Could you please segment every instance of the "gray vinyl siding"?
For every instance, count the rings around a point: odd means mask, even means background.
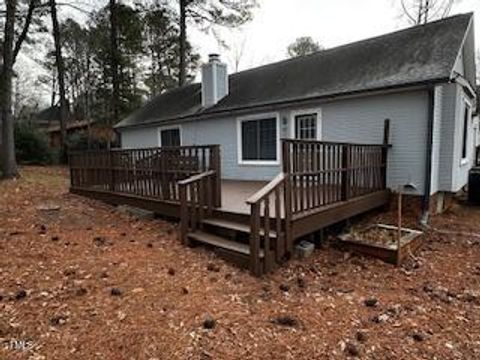
[[[434,116],[433,125],[432,148],[432,165],[431,172],[432,170],[431,183],[431,193],[433,194],[437,192],[440,188],[441,151],[442,131],[443,100],[444,92],[443,86],[436,86],[434,90]]]
[[[126,129],[121,131],[121,144],[122,148],[128,149],[132,148],[153,147],[159,146],[158,127],[140,127],[136,128]]]
[[[460,85],[453,83],[442,85],[442,93],[443,91],[442,102],[441,135],[440,158],[440,164],[438,178],[438,190],[448,192],[456,192],[466,185],[468,180],[468,172],[473,164],[474,158],[474,125],[473,120],[469,120],[467,132],[467,162],[462,163],[462,150],[464,114],[464,102],[467,97]]]
[[[395,190],[401,185],[411,182],[418,188],[419,193],[423,193],[425,170],[425,143],[427,134],[428,96],[426,91],[412,91],[401,93],[382,95],[334,102],[322,106],[323,121],[322,130],[324,140],[353,142],[358,143],[381,143],[383,139],[383,128],[385,119],[390,119],[390,142],[393,146],[389,151],[388,159],[387,182],[388,187]]]
[[[360,143],[381,143],[383,139],[383,131],[384,119],[391,119],[391,130],[390,141],[393,145],[389,152],[389,163],[387,175],[388,186],[395,190],[400,183],[413,182],[423,193],[425,156],[424,146],[426,137],[427,121],[427,92],[423,91],[407,92],[373,96],[330,102],[307,107],[321,110],[322,139],[329,141],[344,141]],[[237,117],[230,117],[206,120],[181,123],[182,145],[220,144],[222,157],[222,177],[226,179],[253,180],[270,180],[282,170],[279,165],[239,165],[238,160],[237,137]],[[122,131],[122,146],[126,148],[149,146],[158,146],[158,126],[143,129],[127,130]],[[292,137],[292,113],[302,108],[292,108],[279,111],[280,123],[280,138]]]
[[[457,93],[456,84],[446,84],[442,86],[443,97],[442,95],[442,115],[441,124],[442,134],[440,152],[441,164],[440,162],[438,185],[440,191],[452,191],[453,170],[452,166],[454,159],[455,124],[456,120],[456,101]]]
[[[263,180],[268,181],[274,178],[280,171],[280,166],[276,165],[238,165],[237,132],[237,121],[235,117],[216,119],[188,122],[182,124],[182,140],[184,145],[220,144],[221,153],[222,178],[227,179],[250,180]]]
[[[387,184],[390,189],[396,190],[400,184],[413,183],[418,189],[417,194],[423,194],[424,190],[428,112],[428,94],[426,90],[418,90],[355,98],[311,105],[307,109],[297,108],[278,110],[280,138],[293,137],[293,115],[303,110],[310,112],[314,109],[320,110],[321,126],[321,136],[323,140],[360,143],[381,143],[383,139],[383,127],[385,119],[390,119],[390,141],[392,145],[388,157]],[[443,84],[435,87],[435,98],[432,161],[432,193],[439,191],[456,191],[466,184],[467,177],[471,162],[461,165],[461,152],[463,117],[462,88],[456,84]],[[237,124],[237,117],[230,117],[197,121],[181,122],[182,145],[220,144],[221,148],[222,177],[226,179],[251,180],[272,180],[281,170],[280,165],[245,165],[239,164]],[[144,128],[126,129],[122,131],[122,146],[126,148],[158,146],[158,125]],[[469,159],[473,161],[473,122],[470,122],[468,147]]]
[[[456,83],[444,85],[445,93],[443,100],[447,105],[443,107],[444,111],[443,113],[442,124],[446,129],[442,133],[442,150],[445,156],[441,158],[444,170],[440,180],[441,186],[439,190],[453,192],[457,192],[468,183],[468,173],[474,162],[474,154],[475,138],[474,121],[469,118],[467,132],[467,161],[462,162],[462,152],[465,102],[469,102],[471,111],[475,102],[469,100],[462,86]],[[474,41],[473,26],[471,26],[467,33],[464,46],[461,50],[453,71],[457,74],[465,78],[473,84],[475,83],[475,70],[474,45]]]
[[[464,119],[465,103],[467,97],[461,86],[456,85],[457,96],[456,99],[456,109],[455,113],[456,117],[454,139],[454,155],[452,164],[453,168],[453,172],[452,187],[451,191],[456,192],[466,185],[468,181],[468,173],[473,164],[473,119],[470,117],[467,124],[467,134],[466,149],[467,151],[466,162],[462,162],[462,152]],[[470,100],[470,112],[472,109],[472,103]]]

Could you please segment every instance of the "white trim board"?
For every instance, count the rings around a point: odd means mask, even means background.
[[[459,163],[461,167],[469,163],[470,161],[470,157],[469,140],[473,139],[470,129],[471,127],[473,131],[473,119],[472,112],[473,114],[472,102],[462,93],[460,102],[461,104],[461,110],[460,120],[461,124],[460,131],[460,161]],[[465,131],[465,126],[467,126],[465,143],[466,147],[466,156],[462,158],[463,142],[463,135]],[[465,123],[465,112],[468,111],[468,116],[467,123]]]
[[[238,117],[237,118],[237,159],[238,165],[270,166],[276,166],[280,165],[280,125],[280,116],[279,112],[271,112],[267,113],[261,113]],[[269,160],[243,160],[242,153],[242,130],[241,126],[242,122],[247,121],[256,120],[267,119],[270,118],[276,118],[276,160],[271,161]]]
[[[314,114],[318,115],[317,116],[317,129],[316,140],[318,141],[322,140],[322,127],[323,123],[322,118],[322,109],[320,108],[303,108],[305,109],[291,110],[289,119],[290,123],[289,135],[293,140],[295,137],[295,117],[299,115]]]
[[[182,128],[181,124],[175,124],[177,125],[173,125],[161,126],[157,128],[158,146],[160,147],[162,146],[161,141],[161,131],[166,130],[177,129],[178,127],[179,131],[180,141],[180,146],[184,145],[183,144],[182,133]]]

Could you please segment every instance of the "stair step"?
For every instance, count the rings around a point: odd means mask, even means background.
[[[202,220],[204,224],[222,228],[233,230],[249,234],[250,232],[250,226],[245,224],[240,223],[226,220],[211,218],[210,219]],[[270,238],[276,238],[276,232],[272,231],[270,231]],[[260,235],[264,237],[264,230],[260,228]]]
[[[235,252],[245,255],[250,255],[250,250],[249,245],[237,242],[230,240],[208,233],[201,231],[197,231],[189,234],[187,236],[189,239],[206,244]],[[264,251],[260,249],[260,258],[264,258]]]

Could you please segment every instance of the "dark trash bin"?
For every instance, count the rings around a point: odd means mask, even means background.
[[[480,205],[480,167],[474,167],[470,170],[469,174],[468,185],[468,202],[474,205]]]

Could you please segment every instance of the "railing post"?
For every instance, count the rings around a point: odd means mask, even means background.
[[[282,168],[285,175],[284,184],[284,219],[285,237],[284,242],[285,246],[284,253],[289,254],[291,253],[293,246],[293,241],[291,231],[291,223],[293,214],[292,203],[292,184],[291,177],[292,167],[290,154],[289,149],[289,144],[288,140],[282,139]]]
[[[349,157],[350,149],[350,145],[346,144],[342,146],[342,161],[341,168],[342,166],[341,181],[341,201],[345,201],[349,199],[349,189],[350,183],[349,178],[350,166]]]
[[[69,152],[68,152],[67,156],[68,166],[69,164],[70,182],[70,189],[74,187],[74,172],[72,166],[72,161],[73,155]]]
[[[187,244],[188,223],[189,224],[188,214],[187,191],[187,185],[179,184],[180,211],[180,239],[183,244]]]
[[[112,150],[108,150],[108,154],[110,175],[110,179],[109,190],[112,192],[116,191],[115,190],[115,185],[114,180],[115,182],[114,173],[114,167],[113,154]]]
[[[282,171],[285,173],[289,173],[291,168],[290,166],[289,147],[287,140],[283,139],[282,140]]]
[[[260,209],[258,203],[251,203],[251,217],[250,240],[250,269],[253,275],[257,276],[261,275],[260,261],[259,257],[260,247]]]
[[[384,124],[383,146],[382,149],[382,162],[381,166],[382,166],[383,185],[383,189],[387,189],[387,168],[388,150],[390,131],[390,119],[385,119]]]
[[[211,147],[210,158],[210,168],[215,171],[215,177],[213,182],[214,192],[213,191],[214,196],[214,200],[213,202],[215,207],[221,207],[222,202],[221,185],[221,166],[220,149],[220,145],[215,145]]]

